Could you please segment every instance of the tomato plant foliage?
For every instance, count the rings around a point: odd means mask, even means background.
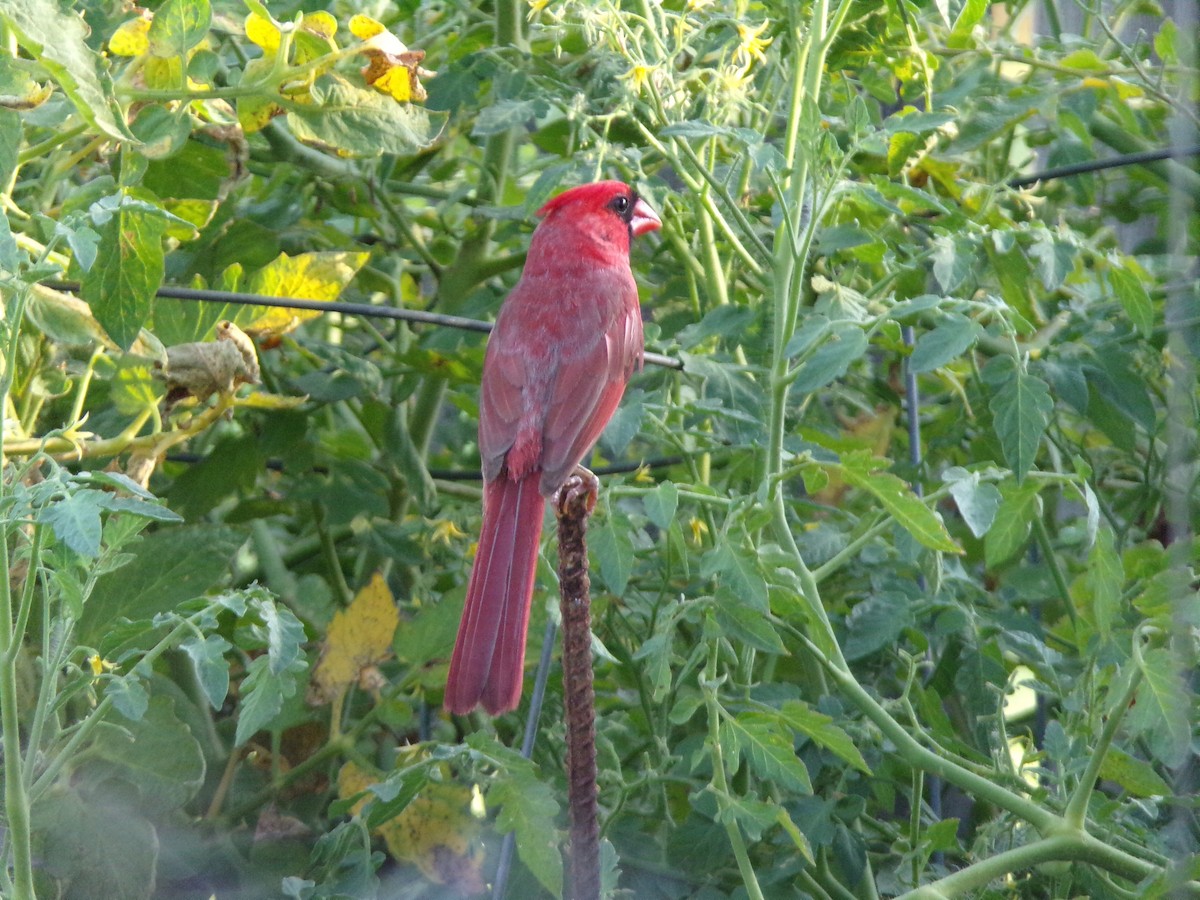
[[[663,231],[633,248],[652,361],[636,377],[592,459],[603,484],[590,535],[604,892],[639,897],[1200,895],[1195,812],[1196,521],[1197,165],[1184,153],[1147,152],[1198,144],[1192,7],[1093,4],[537,0],[351,3],[167,0],[143,10],[124,3],[11,0],[0,9],[0,295],[3,299],[0,693],[3,708],[5,897],[463,897],[500,881],[511,898],[562,895],[566,812],[561,690],[553,671],[530,757],[519,754],[528,704],[500,719],[446,716],[440,700],[480,518],[475,416],[485,337],[461,322],[490,319],[519,272],[537,208],[559,189],[605,176],[629,180],[661,213]],[[557,603],[550,528],[535,591],[527,683]]]

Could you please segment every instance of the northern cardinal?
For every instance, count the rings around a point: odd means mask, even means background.
[[[662,227],[657,214],[626,183],[604,181],[572,188],[542,206],[521,278],[503,303],[486,350],[480,393],[479,442],[484,480],[483,523],[448,676],[444,704],[447,711],[464,715],[480,703],[493,716],[515,708],[521,697],[526,636],[545,500],[564,483],[594,444],[617,407],[632,372],[642,364],[643,326],[629,259],[632,238]]]

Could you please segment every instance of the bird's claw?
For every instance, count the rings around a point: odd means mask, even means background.
[[[553,494],[552,501],[559,516],[568,514],[570,508],[582,502],[584,514],[589,516],[594,510],[598,498],[599,482],[597,476],[584,466],[578,465],[574,471]]]

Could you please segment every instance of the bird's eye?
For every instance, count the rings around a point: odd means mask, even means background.
[[[623,195],[619,195],[612,201],[611,206],[619,215],[624,215],[630,210],[630,200],[628,196]]]

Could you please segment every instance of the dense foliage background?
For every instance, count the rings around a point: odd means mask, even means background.
[[[5,897],[445,897],[478,893],[499,880],[512,898],[560,893],[564,786],[560,688],[552,675],[530,760],[519,756],[525,716],[447,718],[439,703],[479,518],[475,416],[484,335],[440,322],[384,318],[401,309],[488,320],[518,273],[537,207],[559,189],[603,176],[630,180],[660,211],[665,228],[633,249],[651,349],[667,358],[637,376],[596,454],[603,493],[591,526],[605,885],[633,897],[1197,896],[1196,530],[1197,173],[1194,158],[1144,155],[1101,170],[1089,163],[1197,141],[1194,3],[1132,2],[613,0],[345,3],[170,0],[143,10],[118,1],[8,0],[0,10],[0,287],[4,300],[0,704],[3,708]],[[155,296],[162,285],[341,303],[330,313]],[[556,597],[549,538],[531,625],[530,675]],[[511,875],[495,875],[507,832],[518,852]]]

